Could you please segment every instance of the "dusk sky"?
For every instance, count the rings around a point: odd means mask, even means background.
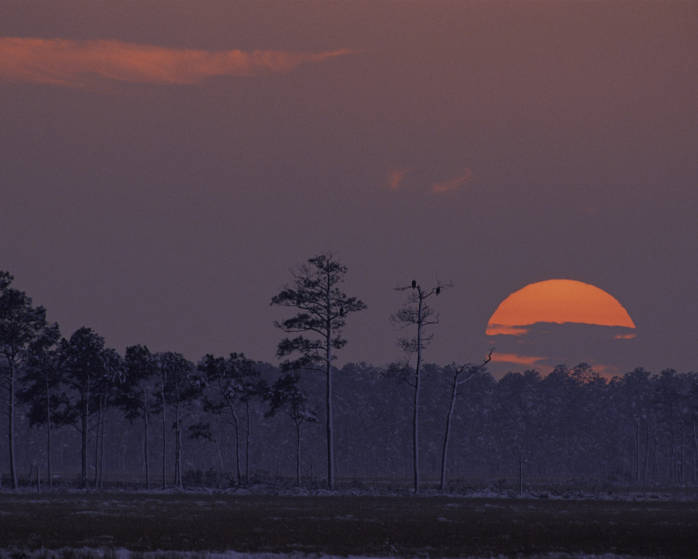
[[[289,270],[320,252],[331,251],[349,267],[345,291],[364,300],[369,309],[350,317],[340,361],[385,363],[403,358],[390,317],[405,299],[392,288],[415,279],[426,286],[451,281],[454,286],[432,301],[442,317],[426,361],[481,361],[492,343],[512,361],[495,363],[494,371],[519,370],[528,355],[543,372],[560,361],[572,366],[582,358],[610,372],[634,368],[696,370],[698,363],[698,13],[696,2],[308,2],[139,0],[126,2],[1,0],[0,13],[0,263],[68,335],[82,324],[94,328],[116,349],[142,342],[155,351],[177,350],[191,358],[237,351],[273,363],[280,334],[272,322],[287,315],[269,301],[290,278]],[[532,325],[525,336],[485,336],[489,319],[506,296],[531,283],[550,279],[573,279],[596,286],[616,298],[632,319],[635,337],[606,331],[614,324]]]

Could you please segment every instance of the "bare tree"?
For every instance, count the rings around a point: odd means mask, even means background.
[[[299,334],[293,338],[285,338],[278,344],[277,357],[284,358],[294,354],[299,357],[282,362],[282,369],[288,371],[310,370],[324,372],[326,379],[326,426],[328,486],[332,491],[335,485],[335,468],[334,453],[332,364],[336,357],[336,352],[346,345],[346,339],[342,338],[342,331],[348,314],[366,309],[365,304],[357,298],[346,295],[339,287],[347,272],[347,267],[342,264],[331,254],[321,254],[312,258],[292,273],[294,280],[292,286],[287,286],[272,298],[271,304],[294,308],[298,311],[292,317],[274,324],[288,334]]]
[[[420,485],[419,442],[419,423],[421,380],[422,354],[433,338],[433,334],[427,334],[427,329],[439,323],[439,316],[426,301],[433,296],[438,296],[442,290],[450,285],[437,283],[434,287],[424,289],[413,279],[410,285],[394,288],[398,291],[409,291],[407,302],[391,318],[393,322],[402,328],[416,328],[415,336],[399,338],[399,346],[409,355],[416,355],[416,363],[414,373],[414,380],[410,384],[414,387],[412,424],[413,440],[413,467],[414,489],[415,493],[419,493]]]
[[[485,367],[491,360],[494,350],[491,350],[488,355],[481,364],[477,365],[467,364],[457,367],[453,367],[453,375],[451,381],[450,402],[446,420],[442,450],[440,485],[442,492],[446,489],[448,446],[451,429],[452,418],[454,414],[457,395],[458,391],[458,387],[470,381],[479,374],[484,371]]]

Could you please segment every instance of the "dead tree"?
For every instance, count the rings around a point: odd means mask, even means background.
[[[451,380],[451,388],[449,408],[447,413],[442,450],[440,485],[440,490],[445,491],[447,482],[447,466],[448,446],[451,429],[452,419],[455,409],[458,387],[470,381],[483,371],[485,367],[491,360],[494,350],[491,350],[488,355],[481,364],[477,365],[467,364],[455,368],[453,376]]]
[[[430,326],[438,324],[439,320],[438,314],[428,305],[427,300],[433,296],[438,296],[444,288],[451,286],[438,283],[432,288],[424,289],[413,279],[410,285],[396,288],[396,291],[410,291],[407,302],[391,318],[393,322],[402,328],[416,327],[416,336],[400,338],[398,342],[401,348],[410,355],[416,355],[416,361],[414,379],[410,384],[414,389],[412,426],[413,460],[413,476],[414,492],[418,494],[420,487],[419,443],[419,423],[421,379],[422,353],[434,336],[427,334],[425,330]]]

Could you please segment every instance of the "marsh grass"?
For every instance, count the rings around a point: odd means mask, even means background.
[[[698,506],[692,501],[614,501],[527,499],[469,499],[446,497],[292,496],[233,496],[221,494],[185,494],[74,493],[43,495],[0,495],[0,548],[7,550],[61,550],[62,556],[12,557],[8,559],[95,559],[95,550],[104,550],[99,559],[182,559],[181,552],[195,552],[185,559],[210,559],[209,554],[235,550],[240,553],[261,553],[384,556],[476,557],[553,554],[612,554],[657,557],[695,557],[698,528]],[[130,556],[118,555],[128,548]]]

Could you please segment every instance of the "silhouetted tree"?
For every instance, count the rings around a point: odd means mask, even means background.
[[[81,487],[87,487],[89,419],[93,415],[104,411],[106,384],[110,382],[115,372],[116,362],[115,352],[105,347],[104,338],[89,328],[81,327],[73,333],[69,340],[62,340],[60,348],[64,382],[67,387],[68,406],[60,419],[61,423],[74,426],[79,432],[81,437]],[[103,426],[100,418],[97,426],[99,431]],[[99,467],[96,462],[95,468]]]
[[[302,478],[301,463],[302,433],[303,424],[317,422],[317,413],[308,406],[308,397],[299,385],[299,377],[295,374],[286,374],[279,378],[272,386],[267,395],[270,405],[268,416],[274,415],[279,409],[285,408],[296,429],[296,485],[300,487]]]
[[[288,334],[299,334],[292,338],[286,337],[278,344],[277,357],[282,358],[297,355],[295,359],[288,359],[282,363],[282,370],[289,371],[313,370],[324,372],[326,380],[326,392],[325,396],[328,487],[334,490],[335,482],[332,365],[338,351],[347,343],[341,334],[348,314],[366,309],[366,305],[359,299],[347,295],[339,288],[347,272],[347,267],[342,264],[331,254],[321,254],[312,258],[293,272],[293,283],[272,298],[271,304],[293,308],[297,311],[294,316],[274,324]]]
[[[475,376],[484,372],[486,365],[492,359],[493,349],[481,364],[477,365],[468,364],[460,366],[451,366],[452,375],[450,389],[450,398],[443,438],[440,479],[440,488],[443,492],[446,488],[448,447],[451,430],[451,425],[452,419],[455,409],[456,400],[459,387],[475,378]]]
[[[649,429],[648,420],[651,414],[653,391],[651,373],[641,368],[637,368],[622,377],[620,386],[614,404],[621,413],[623,418],[630,424],[628,431],[631,435],[630,440],[632,444],[632,461],[631,474],[633,481],[639,482],[646,470],[645,463],[649,449],[648,440],[642,441],[642,431]]]
[[[414,336],[399,338],[399,346],[409,355],[416,355],[416,363],[414,371],[414,379],[410,384],[414,387],[413,404],[412,430],[413,436],[413,479],[415,493],[419,492],[420,486],[419,441],[419,423],[421,380],[422,353],[432,340],[434,334],[426,334],[426,328],[438,324],[439,320],[438,315],[426,301],[433,296],[438,296],[446,286],[440,284],[428,289],[424,289],[413,279],[409,286],[395,288],[399,291],[410,290],[407,303],[396,312],[391,318],[393,322],[402,328],[416,327],[416,332]]]
[[[219,414],[228,413],[233,426],[234,445],[235,479],[238,485],[241,480],[240,439],[240,405],[244,406],[246,415],[245,449],[246,455],[245,480],[249,482],[249,449],[250,427],[249,400],[262,391],[259,379],[259,373],[254,362],[246,358],[243,354],[233,353],[226,359],[208,354],[200,361],[199,370],[203,373],[207,386],[204,398],[205,405],[204,410],[210,413]]]
[[[120,383],[117,404],[124,412],[126,418],[130,421],[140,418],[143,422],[143,458],[146,488],[150,488],[149,436],[150,416],[161,411],[162,403],[158,397],[158,390],[157,379],[159,371],[157,358],[145,345],[134,345],[126,348],[124,361],[125,377],[124,382]]]
[[[182,444],[183,424],[183,415],[185,408],[201,395],[202,383],[194,365],[180,354],[172,352],[158,353],[157,356],[161,379],[161,388],[160,395],[163,408],[163,473],[164,475],[165,460],[164,455],[166,451],[165,440],[165,415],[168,407],[174,410],[174,419],[172,427],[175,432],[175,452],[174,485],[181,488],[183,484],[183,448]]]
[[[508,455],[513,454],[516,460],[519,482],[519,493],[523,495],[526,484],[526,466],[529,462],[534,452],[534,447],[542,437],[541,429],[543,425],[541,418],[544,408],[540,399],[540,374],[534,370],[527,370],[523,374],[515,373],[508,373],[497,383],[498,413],[500,421],[499,431],[504,436],[500,443],[500,449]]]
[[[52,487],[53,476],[52,467],[52,437],[53,425],[63,412],[61,410],[67,404],[65,396],[61,391],[61,384],[62,372],[59,348],[60,333],[57,323],[43,329],[42,334],[33,342],[29,348],[24,369],[24,374],[21,380],[23,387],[18,396],[21,401],[29,405],[28,416],[31,425],[46,425],[46,462],[48,486]]]
[[[693,475],[693,480],[694,484],[698,484],[698,373],[690,373],[689,405],[688,410],[690,415],[693,449],[694,462]]]
[[[104,448],[106,415],[108,408],[112,406],[118,394],[117,388],[123,381],[123,360],[116,350],[109,348],[105,348],[103,356],[104,364],[104,371],[95,384],[94,395],[96,414],[95,437],[95,458],[94,487],[102,488],[104,477]]]
[[[7,392],[8,434],[9,465],[13,489],[18,488],[18,483],[15,460],[15,424],[16,402],[16,386],[21,367],[26,358],[29,347],[40,337],[42,332],[47,326],[45,309],[41,307],[33,307],[32,299],[23,292],[12,287],[13,276],[4,271],[0,271],[0,380]]]

